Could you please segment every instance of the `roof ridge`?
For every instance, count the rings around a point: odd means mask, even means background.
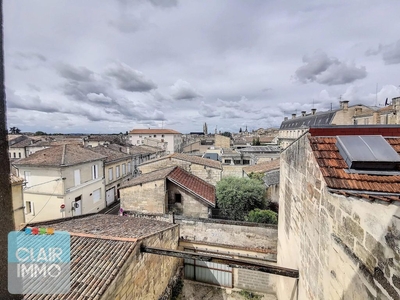
[[[137,242],[138,238],[130,238],[118,237],[112,236],[98,235],[83,233],[69,232],[69,233],[71,236],[84,237],[97,239],[106,240],[124,241],[127,242]]]
[[[62,157],[61,161],[61,165],[64,165],[65,164],[65,160],[66,148],[67,144],[64,144],[63,147]]]

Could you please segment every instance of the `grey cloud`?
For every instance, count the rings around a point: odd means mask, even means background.
[[[110,67],[109,67],[105,73],[105,75],[115,79],[118,88],[128,91],[133,92],[146,92],[157,88],[157,85],[150,80],[146,78],[142,72],[135,70],[129,66],[125,64],[121,63],[117,63]]]
[[[166,7],[173,7],[178,5],[178,0],[148,0],[151,4],[155,6]]]
[[[46,63],[47,59],[44,55],[38,53],[30,52],[21,52],[20,51],[16,52],[17,55],[25,59],[28,59],[39,60]]]
[[[56,65],[56,69],[60,75],[64,78],[76,81],[87,82],[93,81],[94,79],[94,72],[84,67],[75,67],[71,65],[62,63]]]
[[[34,91],[39,92],[41,91],[40,87],[37,86],[33,84],[27,83],[27,85],[30,89]]]
[[[365,53],[365,55],[370,56],[372,56],[381,54],[383,60],[386,65],[395,64],[399,64],[400,62],[400,40],[398,40],[398,41],[391,44],[385,45],[381,45],[380,43],[377,49],[368,49]]]
[[[202,116],[212,118],[212,117],[216,117],[220,115],[217,111],[216,113],[215,107],[213,107],[209,105],[205,104],[202,100],[201,105],[199,111],[198,111]]]
[[[111,20],[107,23],[111,26],[119,30],[120,32],[125,33],[133,33],[138,31],[144,27],[146,22],[142,17],[138,17],[134,15],[130,14],[122,14],[122,15],[118,17],[119,18],[115,20]]]
[[[90,101],[94,103],[107,104],[109,104],[113,102],[113,101],[110,97],[106,96],[102,93],[97,94],[95,93],[90,93],[86,95],[89,100]]]
[[[295,73],[295,76],[298,81],[302,83],[316,82],[321,84],[330,85],[339,85],[354,82],[355,80],[365,78],[367,74],[365,66],[356,67],[354,63],[348,63],[339,61],[337,58],[329,57],[324,51],[316,51],[312,56],[305,55],[303,58],[304,65],[298,68]]]
[[[191,100],[197,98],[202,97],[191,85],[191,84],[186,81],[180,79],[175,82],[175,83],[171,88],[172,93],[171,94],[172,98],[176,100]]]

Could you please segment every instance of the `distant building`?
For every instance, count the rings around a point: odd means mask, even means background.
[[[16,161],[13,165],[17,170],[19,176],[24,178],[24,195],[25,217],[26,222],[51,220],[64,217],[68,217],[91,213],[95,213],[106,207],[105,196],[105,190],[103,170],[103,164],[106,157],[84,148],[78,145],[63,145],[45,149],[37,152],[26,158]],[[66,206],[62,210],[61,205]]]
[[[400,97],[392,99],[391,103],[384,107],[378,109],[372,112],[368,111],[365,111],[361,108],[356,109],[356,112],[353,118],[354,120],[354,124],[359,125],[371,125],[400,124]]]
[[[182,139],[182,134],[174,130],[168,129],[134,129],[129,132],[129,140],[132,145],[141,145],[145,143],[145,138],[151,138],[156,139],[163,143],[166,142],[167,144],[167,154],[177,153],[178,152],[182,152],[182,146],[183,148]]]
[[[203,128],[203,133],[204,135],[208,135],[208,128],[206,123],[204,123]]]
[[[366,113],[373,113],[375,109],[361,104],[349,106],[349,101],[340,101],[340,107],[339,109],[321,112],[317,112],[315,108],[311,109],[311,113],[307,114],[306,111],[302,111],[300,117],[293,113],[291,119],[285,118],[280,127],[278,136],[280,145],[284,149],[288,146],[308,130],[311,126],[332,125],[354,125],[354,117],[360,109]]]

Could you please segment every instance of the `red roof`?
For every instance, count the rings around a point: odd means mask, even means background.
[[[174,130],[168,129],[134,129],[129,132],[131,134],[181,134],[181,133]]]
[[[206,201],[209,205],[210,204],[215,208],[215,187],[207,182],[192,174],[178,167],[176,167],[167,177],[170,181],[178,185]]]
[[[380,175],[345,173],[345,169],[348,169],[347,163],[345,162],[336,146],[336,137],[332,136],[310,136],[309,139],[312,150],[328,187],[334,189],[334,193],[342,194],[348,196],[355,196],[370,199],[374,199],[386,201],[400,201],[400,175]],[[394,148],[396,152],[400,154],[400,137],[386,137],[385,140]]]

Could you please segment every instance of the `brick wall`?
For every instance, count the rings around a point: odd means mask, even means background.
[[[329,193],[306,136],[304,136],[283,152],[281,158],[280,196],[279,217],[278,265],[298,269],[300,273],[299,288],[295,280],[279,276],[277,282],[277,294],[280,299],[399,299],[400,287],[399,281],[400,275],[400,237],[398,233],[400,228],[400,202],[385,203],[365,201],[361,199],[349,198]]]
[[[174,227],[153,235],[138,242],[133,252],[125,263],[117,276],[113,281],[101,299],[106,300],[156,299],[162,295],[167,286],[169,281],[174,275],[178,267],[182,263],[181,259],[171,257],[145,253],[140,253],[140,242],[149,247],[155,247],[173,249],[177,249],[178,245],[179,231],[179,226]]]

